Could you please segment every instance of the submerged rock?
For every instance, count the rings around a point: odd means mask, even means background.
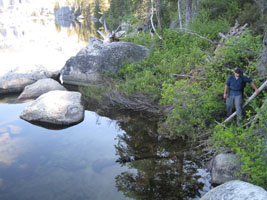
[[[36,82],[32,84],[25,87],[23,91],[18,98],[19,99],[34,99],[50,91],[57,90],[63,90],[65,91],[66,89],[56,81],[52,79],[48,78],[49,79],[43,79],[39,80]]]
[[[235,180],[234,180],[223,184],[211,190],[203,196],[200,200],[266,200],[267,198],[267,192],[262,188],[246,182]]]
[[[115,42],[111,43],[105,43],[101,44],[99,43],[95,43],[82,49],[76,56],[70,58],[60,72],[61,80],[65,83],[77,85],[87,85],[91,83],[98,83],[103,81],[103,73],[109,73],[113,74],[118,72],[124,64],[131,63],[138,63],[145,59],[149,56],[149,51],[146,47],[139,45],[131,43],[125,42]]]
[[[21,92],[24,88],[24,87],[37,81],[37,80],[51,77],[51,75],[48,71],[47,69],[40,67],[38,68],[29,69],[17,68],[15,69],[10,71],[1,77],[0,78],[0,94],[11,93]]]
[[[49,127],[50,124],[52,128],[57,128],[74,125],[84,120],[84,108],[81,101],[81,93],[77,92],[62,91],[56,90],[55,91],[51,91],[42,95],[38,98],[31,104],[26,107],[22,112],[20,116],[23,119],[32,123],[41,125],[42,126]]]

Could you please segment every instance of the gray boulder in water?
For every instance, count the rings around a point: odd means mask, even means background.
[[[65,83],[77,85],[87,85],[91,83],[100,83],[103,79],[103,72],[105,72],[113,74],[118,72],[124,64],[133,63],[140,63],[144,59],[148,58],[150,53],[149,49],[143,46],[127,42],[113,42],[111,43],[95,43],[88,46],[82,49],[77,55],[70,58],[60,72],[61,80]]]
[[[10,71],[1,77],[0,78],[0,94],[11,93],[21,92],[24,88],[24,87],[37,81],[37,80],[51,77],[51,75],[47,70],[46,68],[38,67],[39,68],[26,69],[22,68],[18,68],[14,70]]]
[[[32,123],[47,127],[56,128],[64,127],[74,125],[84,120],[84,108],[81,101],[81,93],[77,92],[62,91],[56,90],[55,91],[51,91],[42,95],[29,105],[23,110],[20,116],[23,119]]]
[[[235,180],[234,180],[223,184],[211,190],[203,196],[200,200],[266,200],[267,198],[267,192],[262,188],[246,182]]]
[[[50,78],[46,78],[48,79],[43,79],[39,80],[36,82],[32,84],[25,87],[23,91],[18,98],[19,99],[34,99],[50,91],[57,90],[61,90],[66,91],[66,89],[56,81]]]

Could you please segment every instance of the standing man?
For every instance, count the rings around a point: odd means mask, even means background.
[[[228,78],[225,86],[224,93],[224,98],[226,99],[227,111],[227,116],[230,116],[232,113],[234,105],[235,103],[235,107],[237,115],[237,124],[240,124],[242,119],[242,113],[243,93],[243,89],[245,88],[246,84],[247,83],[251,83],[251,84],[257,94],[259,92],[253,81],[249,78],[245,76],[242,75],[242,73],[241,69],[237,67],[237,68],[234,69],[234,74],[229,77]],[[227,94],[227,90],[229,89],[228,96]]]

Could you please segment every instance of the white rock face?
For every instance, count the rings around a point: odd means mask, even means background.
[[[200,200],[266,200],[267,198],[267,192],[262,188],[246,182],[235,180],[234,181],[230,181],[211,190],[203,196]]]
[[[77,92],[62,91],[57,90],[51,91],[42,95],[38,98],[31,104],[24,109],[21,114],[20,117],[25,120],[33,123],[37,123],[41,125],[45,125],[68,126],[76,124],[80,122],[84,119],[84,108],[81,101],[81,93]]]
[[[39,80],[36,82],[32,84],[25,87],[23,91],[18,98],[19,99],[34,99],[50,91],[57,90],[61,90],[66,91],[66,89],[56,81],[52,79],[48,78],[49,79],[43,79]]]

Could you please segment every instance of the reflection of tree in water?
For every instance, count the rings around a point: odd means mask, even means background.
[[[147,120],[137,120],[131,119],[124,123],[120,123],[120,128],[126,131],[126,133],[118,137],[118,143],[115,147],[117,153],[120,157],[118,161],[123,165],[127,165],[128,169],[137,169],[136,173],[126,171],[116,177],[116,185],[119,191],[123,192],[125,196],[132,198],[139,199],[186,199],[200,196],[199,190],[203,188],[203,183],[198,182],[199,176],[196,175],[197,170],[200,166],[199,162],[192,159],[191,155],[184,142],[179,140],[173,141],[165,139],[159,139],[156,133],[157,128],[156,123]]]
[[[106,10],[110,7],[106,5],[105,0],[94,0],[90,1],[84,0],[76,0],[74,3],[74,10],[76,17],[80,16],[80,15],[84,17],[85,18],[81,21],[76,21],[76,19],[72,25],[73,29],[70,31],[72,31],[78,35],[79,40],[87,42],[89,37],[92,36],[96,36],[97,34],[97,30],[102,26],[100,22],[92,21],[91,17],[96,17],[94,18],[99,19]]]
[[[75,15],[77,18],[81,14],[84,18],[84,20],[80,22],[76,21],[73,25],[73,31],[77,33],[79,40],[86,41],[87,43],[89,36],[97,36],[97,30],[103,29],[103,25],[100,22],[92,21],[92,17],[98,20],[103,16],[106,19],[109,30],[115,30],[121,23],[124,19],[121,18],[130,14],[130,10],[135,10],[136,6],[135,4],[132,4],[132,0],[127,1],[123,0],[75,0],[73,4]]]

